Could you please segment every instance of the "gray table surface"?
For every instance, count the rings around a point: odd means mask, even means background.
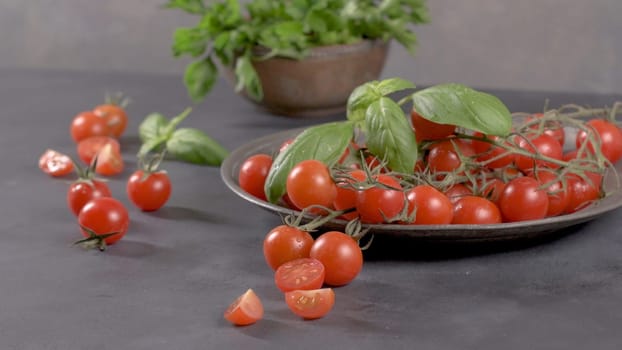
[[[0,157],[0,349],[240,349],[244,348],[297,349],[339,348],[378,349],[621,349],[622,341],[622,211],[618,210],[549,240],[499,246],[431,246],[409,241],[380,239],[368,250],[362,274],[351,284],[336,290],[336,306],[327,317],[312,322],[299,320],[286,307],[261,254],[263,236],[280,221],[277,217],[242,200],[224,186],[218,169],[171,162],[166,164],[173,182],[173,195],[165,208],[153,214],[143,213],[130,206],[124,191],[125,180],[135,165],[137,123],[149,112],[156,111],[172,116],[190,104],[178,76],[0,70]],[[75,147],[68,134],[69,121],[77,112],[93,107],[107,91],[123,91],[132,97],[129,130],[121,140],[127,171],[109,182],[114,195],[129,206],[132,225],[125,239],[105,252],[80,250],[71,243],[80,237],[75,220],[64,203],[68,180],[49,178],[37,169],[37,158],[48,146],[75,155]],[[221,83],[183,124],[203,129],[230,149],[273,132],[339,118],[299,120],[268,115],[236,96],[225,83]],[[622,97],[538,92],[496,91],[512,110],[538,111],[548,97],[552,106],[570,102],[602,106]],[[264,301],[265,318],[254,326],[239,328],[230,326],[221,316],[228,303],[251,286]]]

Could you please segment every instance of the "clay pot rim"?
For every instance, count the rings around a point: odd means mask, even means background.
[[[301,59],[303,60],[308,59],[332,57],[336,57],[344,55],[361,53],[369,51],[373,48],[379,46],[388,46],[389,42],[382,39],[360,39],[362,40],[349,44],[342,44],[319,46],[313,47],[309,49],[306,56]],[[252,49],[253,54],[260,57],[266,55],[270,52],[269,48],[262,46],[257,46]],[[277,55],[269,59],[279,58],[278,59],[294,59]]]

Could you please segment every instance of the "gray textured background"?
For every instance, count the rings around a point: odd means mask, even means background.
[[[420,84],[428,84],[453,81],[481,87],[620,93],[622,87],[622,0],[468,0],[429,0],[433,23],[418,28],[420,43],[418,54],[413,58],[397,45],[393,46],[384,76],[400,76],[411,79]],[[96,1],[74,0],[0,0],[0,67],[41,67],[78,70],[100,70],[155,72],[181,75],[186,60],[174,60],[170,53],[171,34],[175,27],[195,24],[195,18],[176,11],[164,10],[159,7],[165,0],[116,0]]]

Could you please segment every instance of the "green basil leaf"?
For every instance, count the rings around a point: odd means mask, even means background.
[[[348,99],[347,104],[347,119],[353,121],[363,121],[368,107],[375,101],[382,97],[375,87],[378,82],[376,81],[372,81],[359,86],[353,90]]]
[[[193,101],[198,102],[202,100],[212,88],[216,81],[218,73],[217,67],[209,56],[207,58],[190,63],[187,67],[184,76],[184,82],[189,94]]]
[[[195,164],[217,166],[221,164],[224,159],[229,153],[224,147],[200,130],[191,128],[182,128],[175,131],[166,143],[167,152],[176,159],[181,160]]]
[[[414,134],[400,106],[388,97],[383,97],[372,103],[367,110],[365,120],[367,128],[366,141],[368,149],[379,158],[384,160],[391,169],[398,172],[409,173],[413,171],[417,158],[418,147]]]
[[[273,163],[265,183],[265,191],[267,199],[273,203],[279,200],[286,192],[286,180],[289,173],[295,165],[304,160],[311,159],[315,159],[323,162],[331,167],[341,156],[350,142],[353,136],[353,123],[345,121],[317,125],[306,129],[294,139],[293,143],[277,156]]]
[[[173,54],[176,57],[187,54],[193,57],[197,57],[201,55],[205,52],[208,38],[205,32],[199,28],[179,28],[175,30],[173,37],[173,44],[172,48]]]
[[[139,136],[140,140],[144,143],[157,138],[161,135],[162,129],[168,124],[168,120],[160,113],[152,113],[147,116],[141,123],[139,126]]]
[[[510,133],[512,125],[511,115],[507,107],[495,96],[475,90],[460,84],[451,83],[438,85],[415,92],[412,96],[413,108],[422,116],[431,121],[442,124],[450,124],[491,135],[505,136]]]
[[[247,54],[237,59],[235,69],[235,73],[237,81],[236,87],[236,91],[240,91],[245,90],[248,95],[259,102],[263,97],[263,93],[260,81],[256,71],[251,62],[250,54]]]
[[[154,151],[158,152],[162,149],[168,139],[165,136],[161,135],[161,136],[147,140],[147,141],[143,142],[139,150],[138,154],[137,154],[139,158],[147,154],[152,151]]]
[[[204,13],[205,9],[203,2],[203,0],[171,0],[164,6],[167,8],[175,8],[183,10],[191,14],[200,14]]]
[[[161,129],[161,133],[166,139],[170,138],[177,127],[191,112],[193,108],[187,107],[183,112],[178,115],[174,117]]]
[[[379,93],[383,96],[386,96],[393,93],[409,89],[413,89],[416,87],[415,84],[407,80],[401,78],[395,77],[396,78],[391,78],[383,80],[377,83],[376,88]]]

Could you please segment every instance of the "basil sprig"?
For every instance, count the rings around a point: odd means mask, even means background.
[[[368,150],[382,160],[394,171],[404,173],[412,173],[417,160],[419,148],[405,110],[409,112],[413,108],[426,119],[442,124],[450,124],[491,135],[505,136],[511,132],[511,115],[506,106],[495,96],[475,90],[461,84],[443,84],[413,92],[397,103],[391,97],[395,92],[415,89],[415,84],[400,78],[394,78],[381,81],[371,81],[356,88],[351,94],[348,100],[346,121],[321,124],[307,129],[298,136],[274,161],[265,184],[265,190],[268,200],[272,202],[278,201],[285,192],[286,179],[289,172],[298,162],[308,159],[317,159],[331,166],[337,161],[353,138],[356,130],[360,130],[366,143]],[[408,102],[412,102],[412,107],[403,106]]]
[[[180,123],[189,115],[192,109],[188,108],[179,115],[169,120],[161,114],[157,113],[153,113],[147,116],[139,126],[139,137],[143,143],[137,155],[141,158],[150,152],[158,152],[165,148],[168,155],[178,160],[201,165],[219,166],[228,154],[228,151],[221,145],[202,131],[198,129],[190,128],[177,128]]]

